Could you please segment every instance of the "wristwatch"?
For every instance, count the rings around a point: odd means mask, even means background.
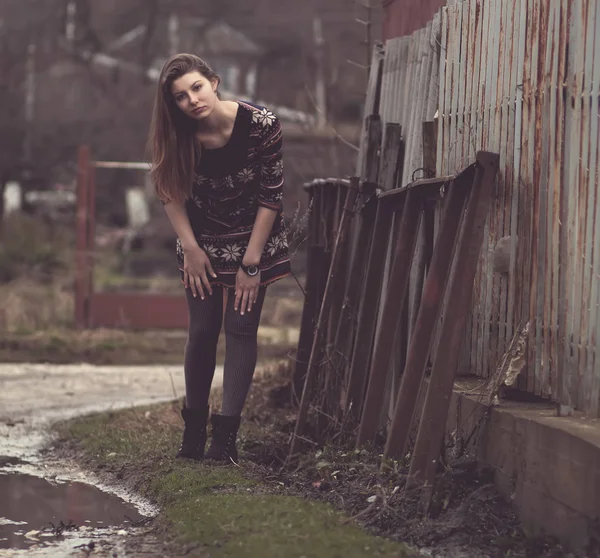
[[[258,266],[254,265],[249,265],[247,266],[242,263],[241,262],[240,266],[243,271],[248,275],[252,277],[258,275],[259,271],[259,270]]]

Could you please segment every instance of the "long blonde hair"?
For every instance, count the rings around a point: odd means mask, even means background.
[[[171,201],[183,202],[191,196],[194,168],[196,157],[194,136],[195,122],[184,114],[177,106],[171,91],[172,83],[187,73],[197,71],[210,81],[219,80],[218,74],[204,61],[194,54],[176,54],[166,62],[161,71],[155,97],[152,119],[148,140],[148,149],[151,160],[151,175],[157,195],[165,204]]]

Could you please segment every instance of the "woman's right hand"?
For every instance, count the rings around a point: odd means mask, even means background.
[[[184,251],[184,283],[186,288],[190,288],[194,297],[200,296],[203,301],[205,297],[205,290],[212,296],[212,289],[209,280],[209,275],[216,279],[217,276],[213,269],[209,258],[204,250],[198,246]]]

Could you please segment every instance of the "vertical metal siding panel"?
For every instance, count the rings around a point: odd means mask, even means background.
[[[395,121],[403,125],[401,116],[403,107],[405,102],[404,91],[404,86],[406,78],[407,64],[407,60],[408,38],[403,36],[400,40],[401,47],[399,55],[399,65],[396,78],[396,84],[397,92],[396,90],[397,103],[394,109],[394,115]],[[403,127],[403,136],[406,137],[406,131]]]
[[[569,118],[565,92],[562,86],[567,81],[567,45],[569,33],[569,0],[561,0],[560,28],[561,44],[559,60],[559,77],[558,82],[561,86],[558,96],[558,112],[557,147],[560,146],[556,180],[560,189],[560,199],[559,218],[560,222],[559,237],[559,257],[560,261],[559,272],[558,321],[559,340],[558,351],[559,368],[558,389],[558,399],[561,404],[569,407],[571,403],[569,378],[568,345],[567,295],[568,297],[567,277],[570,272],[568,254],[569,250],[568,225],[569,216],[568,175],[568,152],[570,136]]]
[[[464,56],[464,103],[462,111],[463,125],[462,140],[463,138],[462,153],[463,160],[469,165],[474,159],[472,143],[474,139],[472,132],[473,92],[473,81],[475,52],[477,47],[476,38],[477,21],[476,0],[466,0],[463,12],[468,21],[467,30],[467,47]],[[471,355],[472,347],[471,342],[473,333],[474,301],[471,301],[471,309],[465,331],[465,341],[459,363],[459,370],[471,370]],[[478,279],[473,283],[477,285]]]
[[[482,360],[478,372],[485,377],[493,347],[493,333],[492,314],[494,287],[494,279],[493,268],[488,264],[489,258],[489,244],[495,242],[497,222],[497,197],[493,198],[485,226],[486,232],[479,258],[479,269],[483,271],[481,285],[483,316],[482,323],[483,327],[480,331],[482,346]],[[488,0],[490,12],[490,45],[488,50],[486,90],[486,107],[483,133],[488,150],[494,152],[498,151],[495,133],[496,129],[496,105],[500,40],[501,28],[501,22],[498,15],[501,4],[500,0]],[[496,194],[498,183],[496,182]]]
[[[408,148],[410,144],[412,131],[410,127],[410,118],[414,97],[414,83],[415,63],[416,55],[415,51],[419,49],[414,38],[414,32],[410,37],[408,60],[407,74],[404,86],[404,95],[405,101],[402,108],[402,123],[406,145],[405,162],[409,162]],[[409,165],[405,163],[401,182],[401,186],[406,186],[407,169]]]
[[[528,222],[528,216],[531,209],[527,197],[527,185],[529,181],[528,158],[530,101],[531,45],[530,33],[532,13],[532,7],[535,0],[526,0],[523,4],[526,10],[522,23],[525,32],[523,48],[524,52],[522,77],[519,83],[522,94],[522,110],[520,122],[520,137],[519,141],[520,147],[518,165],[519,172],[517,185],[520,211],[518,213],[517,234],[518,240],[516,256],[515,293],[515,316],[518,323],[529,319],[528,308],[525,298],[525,294],[528,290],[528,285],[524,283],[527,277],[525,273],[527,267],[527,249],[529,241]],[[527,381],[521,377],[518,386],[526,388]]]
[[[525,82],[527,87],[525,92],[527,109],[524,125],[526,132],[526,142],[527,148],[524,152],[525,156],[522,160],[522,164],[526,169],[523,190],[525,203],[524,207],[527,211],[524,224],[525,252],[523,275],[523,303],[522,310],[531,322],[529,334],[526,384],[525,389],[530,392],[535,392],[535,347],[534,343],[536,326],[535,311],[536,283],[535,284],[536,232],[537,195],[534,174],[535,144],[535,122],[537,102],[536,96],[537,90],[537,69],[539,57],[539,5],[541,0],[533,0],[530,5],[528,35],[528,78]]]
[[[447,175],[451,174],[451,147],[450,140],[451,136],[452,118],[453,85],[454,59],[455,53],[454,53],[456,41],[455,28],[455,7],[449,7],[446,9],[447,19],[447,25],[446,60],[446,66],[445,77],[446,81],[445,90],[445,110],[444,114],[443,139],[444,150],[443,157],[444,166],[442,171],[443,175]]]
[[[582,231],[583,236],[582,257],[582,286],[581,290],[582,302],[580,354],[579,374],[583,381],[581,392],[582,405],[581,409],[586,412],[590,412],[592,405],[591,389],[592,385],[592,375],[588,373],[589,368],[588,363],[591,359],[590,326],[592,316],[591,293],[591,284],[593,271],[592,260],[594,221],[595,192],[590,179],[590,136],[592,113],[590,104],[591,100],[595,39],[594,35],[597,4],[594,0],[588,0],[584,34],[586,44],[581,102],[582,106],[582,129],[581,133],[582,145],[580,164],[581,168],[581,190],[584,195],[585,226]]]
[[[399,40],[398,45],[394,83],[395,91],[395,99],[396,99],[393,113],[394,121],[401,124],[400,120],[402,101],[402,86],[404,78],[403,76],[406,68],[406,39],[403,37]]]
[[[415,170],[422,167],[422,126],[424,111],[427,101],[427,71],[428,61],[427,56],[429,48],[427,27],[421,30],[419,34],[419,43],[420,47],[418,67],[417,96],[417,102],[414,107],[413,126],[413,130],[414,144],[412,150],[411,180]],[[414,177],[418,177],[422,174],[418,172]]]
[[[553,47],[549,102],[550,106],[550,129],[548,141],[550,146],[549,175],[548,179],[550,191],[549,200],[549,239],[548,244],[550,256],[550,270],[548,274],[550,282],[550,319],[547,325],[549,332],[550,390],[554,401],[558,396],[558,378],[562,367],[558,355],[559,340],[558,309],[560,265],[560,209],[561,179],[561,168],[556,163],[562,159],[562,142],[559,138],[559,128],[563,122],[562,113],[559,113],[559,95],[562,100],[562,83],[559,79],[560,58],[563,46],[561,43],[561,7],[558,1],[551,5],[554,23],[551,38]]]
[[[503,236],[505,197],[505,150],[506,146],[502,132],[502,115],[504,80],[507,62],[506,50],[508,30],[507,25],[507,10],[508,2],[499,0],[496,5],[495,15],[498,27],[497,38],[497,46],[495,50],[497,74],[493,83],[493,94],[490,132],[492,151],[499,153],[499,170],[496,180],[496,194],[489,217],[491,233],[485,241],[484,245],[486,280],[488,285],[489,317],[488,336],[490,340],[485,367],[486,377],[495,369],[498,360],[500,320],[500,274],[494,273],[492,257],[495,244]]]
[[[515,119],[513,173],[513,188],[511,208],[511,227],[510,234],[511,238],[508,282],[509,288],[507,310],[507,320],[509,327],[508,336],[512,337],[517,325],[521,320],[519,309],[520,288],[519,287],[521,266],[518,257],[523,239],[517,238],[520,232],[520,222],[519,213],[522,206],[520,197],[521,187],[521,165],[523,134],[523,116],[524,102],[523,85],[525,73],[525,62],[526,40],[528,6],[526,1],[520,0],[517,8],[519,12],[518,25],[517,29],[518,33],[515,88]]]
[[[461,50],[459,64],[458,98],[457,113],[457,172],[469,164],[468,155],[468,151],[465,146],[468,141],[468,132],[466,128],[465,108],[466,106],[466,94],[468,75],[468,52],[471,47],[470,38],[469,2],[461,2]]]
[[[476,58],[479,54],[480,42],[480,25],[478,5],[478,0],[469,0],[468,5],[469,22],[468,43],[469,47],[466,64],[465,77],[466,81],[465,100],[465,119],[464,128],[465,145],[463,152],[467,158],[469,163],[473,161],[476,153],[475,136],[473,125],[475,104],[473,101],[474,81],[476,73]]]
[[[383,64],[381,86],[380,113],[384,131],[385,129],[385,125],[389,120],[389,107],[390,85],[390,76],[391,54],[391,45],[394,41],[393,39],[386,42],[384,47],[385,49]]]
[[[414,99],[417,101],[413,103],[411,114],[411,132],[412,144],[409,148],[410,155],[407,182],[413,181],[413,175],[418,168],[422,167],[422,108],[425,103],[426,98],[424,81],[425,65],[425,50],[427,46],[427,40],[425,30],[421,30],[417,35],[418,53],[415,77],[415,82]],[[419,177],[417,172],[415,178]]]
[[[567,323],[566,355],[564,367],[564,372],[568,377],[569,401],[563,403],[571,408],[578,404],[578,390],[579,386],[578,367],[579,356],[578,351],[579,337],[580,309],[575,307],[578,302],[577,286],[580,269],[579,262],[579,223],[580,215],[578,199],[580,174],[579,162],[581,119],[579,99],[581,92],[581,78],[583,61],[579,53],[585,48],[581,43],[583,0],[573,0],[569,31],[569,57],[567,83],[568,90],[567,97],[568,101],[566,122],[567,134],[565,165],[566,172],[565,193],[568,198],[568,268],[566,277]]]
[[[447,7],[441,10],[440,36],[439,55],[439,81],[438,104],[438,111],[437,115],[438,123],[438,139],[436,169],[438,176],[443,176],[445,169],[444,165],[445,155],[445,145],[444,141],[445,133],[446,94],[447,53],[448,33],[448,20]]]
[[[492,70],[496,70],[494,66],[494,50],[496,43],[496,29],[495,13],[496,3],[489,0],[483,4],[485,8],[484,38],[485,54],[482,58],[482,64],[485,71],[480,74],[484,81],[480,94],[481,123],[478,131],[481,137],[481,149],[490,150],[490,119],[492,92]],[[489,318],[488,285],[485,281],[479,284],[478,302],[479,320],[477,361],[476,362],[476,371],[482,371],[488,357],[489,335]],[[484,237],[489,239],[490,229],[490,218],[486,220]],[[480,256],[480,266],[485,255],[482,249]]]
[[[438,128],[438,137],[436,169],[438,176],[444,175],[445,167],[446,150],[445,141],[446,134],[445,129],[446,124],[445,115],[447,108],[446,102],[447,96],[446,92],[447,76],[448,69],[447,65],[448,33],[448,17],[447,8],[440,9],[439,54],[439,94],[437,118]],[[434,212],[434,242],[437,237],[439,230],[441,204],[437,202]]]
[[[535,164],[535,182],[539,197],[537,212],[538,227],[537,244],[537,261],[535,265],[537,276],[537,296],[535,312],[536,317],[535,340],[535,361],[536,393],[544,397],[549,395],[548,357],[547,350],[548,313],[546,310],[548,268],[547,247],[549,243],[548,226],[548,202],[549,198],[548,171],[549,145],[547,140],[549,132],[549,79],[551,64],[550,18],[551,12],[550,6],[542,2],[540,6],[541,11],[540,20],[539,47],[538,82],[537,88],[538,104],[536,114]]]
[[[466,81],[467,77],[467,59],[469,12],[467,2],[459,2],[456,7],[456,44],[453,87],[453,109],[452,124],[454,132],[452,147],[452,157],[453,163],[452,174],[460,172],[468,163],[463,151],[465,134],[464,125]],[[456,272],[456,267],[453,261],[450,273],[452,277]],[[447,300],[450,293],[446,293],[443,299]],[[442,308],[446,306],[445,301]]]
[[[407,163],[404,167],[403,185],[408,184],[412,170],[408,168],[412,165],[411,156],[411,150],[414,143],[414,116],[415,100],[417,97],[420,45],[418,40],[419,36],[418,32],[414,32],[411,36],[412,47],[412,51],[410,81],[410,100],[406,107],[406,111],[404,117],[406,123],[407,129],[406,158]]]
[[[483,0],[476,0],[475,3],[476,30],[475,49],[474,53],[471,98],[471,112],[470,127],[472,156],[475,157],[476,152],[481,149],[481,142],[479,120],[481,116],[479,101],[481,85],[481,79],[483,64],[483,43],[486,33],[484,27]],[[474,294],[472,303],[471,320],[471,369],[477,370],[477,362],[480,316],[481,318],[479,295],[480,287],[477,282],[474,287]]]
[[[577,179],[573,186],[573,193],[576,197],[573,204],[576,209],[574,225],[575,242],[573,246],[575,258],[575,271],[573,287],[573,343],[575,383],[576,387],[573,391],[575,406],[580,409],[585,409],[584,380],[582,366],[582,322],[584,318],[586,301],[582,297],[582,280],[584,273],[585,230],[587,213],[586,209],[587,195],[587,187],[582,160],[585,149],[582,132],[584,121],[583,102],[585,61],[588,54],[586,50],[586,23],[589,0],[583,0],[575,6],[579,7],[574,17],[577,22],[577,49],[576,88],[574,92],[574,99],[576,119],[575,129],[578,141],[576,152],[576,160],[572,163],[577,166],[576,175]]]
[[[421,122],[429,120],[429,109],[431,102],[432,92],[437,92],[437,82],[435,82],[434,74],[435,70],[434,67],[435,51],[431,39],[433,28],[433,22],[430,22],[426,29],[424,40],[425,49],[424,58],[424,100],[421,109]]]
[[[501,84],[498,89],[499,121],[498,127],[500,148],[500,167],[498,187],[500,194],[500,203],[499,207],[500,223],[497,233],[498,239],[506,235],[509,227],[510,189],[509,183],[511,166],[509,156],[509,128],[515,125],[513,121],[509,123],[510,111],[508,103],[511,88],[512,54],[513,40],[515,35],[514,20],[514,5],[512,1],[503,2],[503,48],[501,54],[503,60]],[[496,348],[490,359],[490,374],[495,370],[497,363],[504,352],[506,343],[506,300],[507,290],[506,275],[496,273],[495,278],[497,284],[496,289],[497,302],[496,302],[494,319]]]
[[[436,36],[440,28],[441,22],[440,14],[437,13],[433,21],[432,29],[429,41],[431,51],[430,54],[432,67],[431,76],[431,82],[429,92],[426,116],[426,121],[432,121],[439,106],[440,97],[439,93],[440,81],[440,58],[439,49]]]
[[[400,39],[396,38],[395,39],[391,39],[386,42],[385,62],[387,63],[387,77],[386,100],[386,110],[385,119],[383,122],[383,129],[385,130],[385,123],[395,122],[394,118],[395,96],[396,95],[395,78],[397,47]]]
[[[403,102],[400,108],[401,111],[400,122],[402,126],[405,139],[408,139],[408,134],[409,132],[406,119],[406,115],[411,102],[411,82],[412,58],[414,45],[412,39],[412,35],[407,38],[406,68],[402,85],[402,92]],[[401,186],[405,183],[401,182]]]
[[[515,86],[514,77],[514,69],[516,65],[516,54],[518,42],[518,28],[516,24],[518,17],[514,0],[510,0],[506,2],[505,29],[506,38],[504,55],[505,59],[501,111],[501,140],[503,147],[501,155],[501,164],[503,180],[502,190],[503,194],[503,227],[499,236],[507,236],[510,231],[510,211],[512,203],[513,188],[512,183],[513,177],[514,125],[513,91]],[[498,359],[505,352],[507,344],[507,305],[508,285],[507,276],[503,274],[499,277],[500,285],[500,296],[498,322]]]
[[[461,93],[461,84],[464,80],[464,63],[463,59],[465,38],[463,32],[463,25],[464,21],[463,14],[465,10],[463,2],[457,2],[455,7],[453,32],[454,36],[453,71],[452,87],[451,122],[451,127],[450,131],[451,135],[450,158],[451,163],[450,174],[458,173],[462,168],[461,145],[462,147],[461,127],[462,117],[461,110],[462,106]],[[446,306],[446,300],[449,295],[446,291],[438,325],[437,339],[441,328],[439,327],[444,317],[443,313]],[[451,277],[455,272],[455,263],[454,261],[449,272]]]
[[[400,115],[402,83],[402,73],[405,66],[405,50],[406,42],[404,38],[400,38],[397,43],[395,54],[395,58],[394,77],[393,81],[394,87],[394,100],[392,114],[393,121],[400,124]]]
[[[453,173],[452,162],[453,154],[450,139],[455,128],[454,105],[456,98],[455,80],[456,80],[458,50],[460,49],[460,38],[456,32],[458,26],[457,17],[457,10],[454,5],[446,10],[447,18],[446,47],[446,61],[445,78],[446,76],[443,127],[437,132],[443,136],[443,143],[444,165],[442,171],[442,175],[448,175]],[[433,340],[433,347],[437,347],[439,331],[437,327]],[[442,204],[438,204],[440,210],[437,212],[438,230]],[[440,319],[437,323],[441,323],[441,314]]]
[[[486,135],[489,116],[487,103],[489,95],[487,91],[489,79],[491,48],[491,33],[492,27],[491,22],[492,16],[491,3],[487,0],[481,2],[482,22],[482,37],[480,59],[479,84],[477,98],[477,142],[478,150],[485,150],[488,146]],[[474,364],[474,371],[482,370],[484,355],[483,343],[486,336],[485,331],[486,326],[485,319],[485,286],[482,282],[476,285],[474,295],[474,310],[477,314],[477,318],[474,342],[476,349]]]
[[[516,253],[516,243],[513,235],[513,226],[516,232],[516,215],[513,220],[514,205],[518,203],[518,186],[516,182],[515,153],[517,142],[516,136],[517,128],[521,124],[517,120],[517,97],[519,78],[519,74],[522,70],[519,66],[521,15],[521,2],[517,0],[511,0],[512,22],[510,64],[510,80],[507,95],[507,126],[508,130],[507,141],[507,186],[510,196],[507,200],[506,209],[506,219],[505,234],[510,235],[511,241],[509,256],[509,272],[505,277],[506,286],[505,315],[504,319],[506,324],[505,339],[506,344],[512,339],[513,332],[514,284],[514,263],[513,258]]]
[[[530,148],[529,152],[531,183],[530,188],[530,195],[532,211],[531,221],[530,256],[529,270],[530,278],[530,286],[529,313],[531,322],[534,327],[530,328],[529,341],[528,391],[540,395],[540,363],[541,337],[540,332],[542,326],[538,303],[543,285],[540,281],[541,266],[543,262],[540,258],[540,248],[543,243],[541,224],[541,191],[539,178],[540,152],[538,139],[540,135],[541,119],[541,100],[539,92],[539,73],[545,52],[543,48],[543,0],[538,0],[535,7],[534,20],[536,26],[532,54],[532,66],[531,82],[532,106],[530,127]]]
[[[411,157],[411,152],[413,144],[413,134],[412,119],[414,111],[415,103],[418,93],[415,86],[415,76],[417,69],[417,65],[419,45],[416,39],[417,31],[410,36],[411,46],[411,52],[409,68],[409,85],[408,92],[405,88],[405,93],[407,96],[407,100],[403,110],[403,120],[406,132],[405,133],[406,142],[405,147],[405,164],[403,170],[401,185],[404,186],[408,183],[407,178],[409,174],[409,168],[412,164]]]
[[[597,108],[600,104],[600,8],[596,8],[595,18],[595,40],[593,74],[590,90],[591,97],[590,114],[591,121],[590,132],[590,188],[595,191],[594,209],[593,254],[592,271],[590,348],[592,353],[588,361],[588,373],[591,377],[591,397],[589,413],[596,418],[600,413],[600,361],[598,347],[598,334],[600,330],[600,214],[599,153],[600,113]]]
[[[449,169],[450,167],[449,160],[449,156],[450,122],[452,91],[451,87],[452,83],[452,74],[453,66],[452,62],[454,38],[452,31],[454,22],[453,15],[449,8],[444,8],[445,24],[443,28],[445,34],[445,68],[444,75],[445,79],[444,94],[444,114],[439,116],[441,125],[439,131],[442,143],[442,160],[441,175],[450,175]]]
[[[456,173],[459,169],[459,157],[457,157],[458,125],[458,98],[459,82],[461,78],[460,69],[462,17],[462,3],[451,8],[453,26],[451,27],[453,48],[452,65],[452,76],[451,89],[452,93],[451,102],[451,118],[449,155],[450,163],[450,174]]]
[[[399,100],[398,87],[397,80],[398,82],[399,59],[399,51],[402,38],[396,38],[392,44],[388,40],[388,48],[390,48],[390,94],[388,102],[389,104],[389,114],[390,122],[398,122],[396,114],[397,114],[397,107]]]

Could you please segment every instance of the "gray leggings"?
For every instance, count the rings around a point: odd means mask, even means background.
[[[256,302],[250,311],[242,315],[234,310],[234,298],[233,290],[229,290],[227,305],[223,314],[223,287],[213,287],[213,294],[205,296],[205,300],[193,297],[190,289],[186,289],[189,317],[189,327],[185,355],[184,366],[186,389],[186,408],[201,408],[207,405],[216,365],[217,344],[223,321],[226,341],[226,351],[224,367],[222,414],[229,416],[240,416],[254,375],[257,358],[257,334],[266,288],[261,288]]]

